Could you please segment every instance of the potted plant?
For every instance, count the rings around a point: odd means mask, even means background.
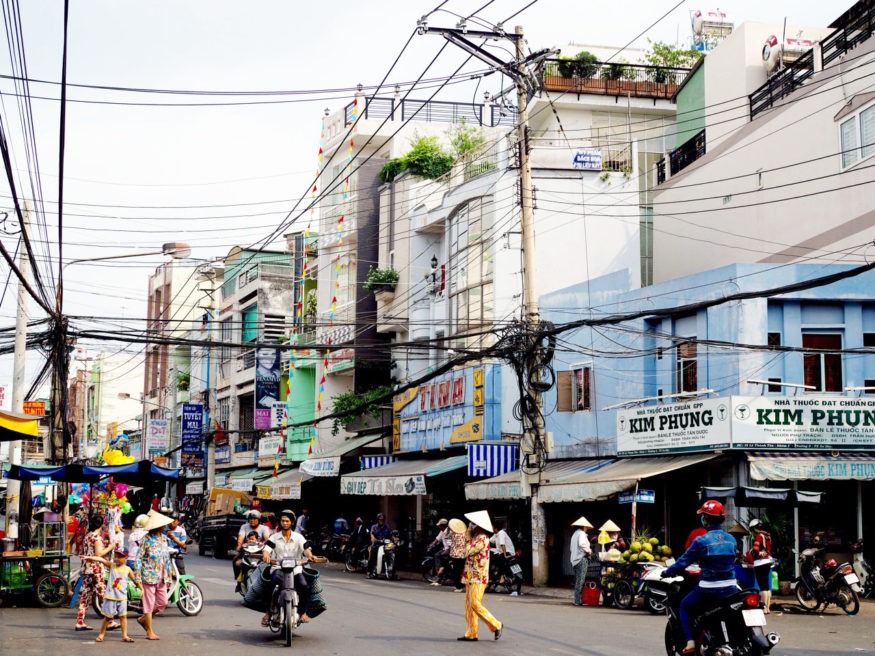
[[[392,267],[382,269],[371,266],[369,270],[365,281],[363,287],[366,291],[375,293],[382,292],[394,292],[396,286],[399,279],[399,273]]]
[[[559,61],[558,68],[559,75],[562,77],[572,78],[576,77],[585,79],[592,78],[598,72],[598,60],[596,56],[587,51],[581,51],[572,58],[563,58]]]

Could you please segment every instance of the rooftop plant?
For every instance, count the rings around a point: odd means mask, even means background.
[[[399,273],[393,268],[376,268],[372,265],[369,269],[363,288],[368,292],[389,291],[394,291],[396,285],[399,279]]]

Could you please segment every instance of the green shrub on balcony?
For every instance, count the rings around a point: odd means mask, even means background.
[[[380,171],[380,180],[384,183],[390,182],[402,172],[407,171],[419,177],[429,179],[437,179],[450,171],[455,160],[454,156],[443,148],[436,137],[417,136],[413,139],[411,150],[402,157],[389,160]]]
[[[598,58],[593,54],[587,51],[581,51],[572,58],[563,58],[559,61],[558,68],[559,76],[569,78],[577,77],[582,78],[591,78],[595,76],[598,70]]]
[[[635,71],[624,61],[611,63],[607,67],[603,68],[601,74],[604,79],[613,81],[626,80],[631,80],[635,79]]]
[[[394,292],[399,279],[399,274],[393,267],[382,269],[371,266],[369,270],[365,281],[363,287],[366,291],[371,292],[387,291]]]
[[[343,413],[344,416],[333,418],[332,434],[336,436],[341,428],[345,430],[365,415],[378,419],[380,417],[383,405],[391,405],[391,401],[383,400],[379,405],[374,401],[388,395],[393,391],[392,385],[383,385],[363,392],[354,391],[341,393],[332,397],[333,406],[333,413]]]

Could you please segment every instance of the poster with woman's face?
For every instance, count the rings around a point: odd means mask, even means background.
[[[280,400],[280,381],[279,350],[274,348],[257,348],[256,353],[255,398],[255,430],[271,429],[271,415],[273,403]]]

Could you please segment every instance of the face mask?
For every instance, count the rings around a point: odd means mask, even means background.
[[[700,518],[700,523],[702,527],[707,528],[709,525],[706,519],[706,515],[701,515]]]

